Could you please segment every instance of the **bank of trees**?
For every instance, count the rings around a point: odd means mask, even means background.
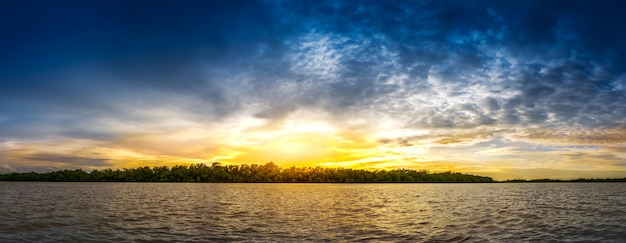
[[[493,182],[492,178],[451,172],[433,173],[423,170],[418,171],[405,169],[369,171],[365,170],[342,168],[296,167],[282,168],[271,162],[264,165],[251,164],[231,165],[221,165],[215,162],[211,165],[201,164],[196,164],[188,166],[178,165],[170,168],[166,166],[148,167],[142,167],[130,169],[115,169],[95,170],[87,172],[80,169],[72,170],[64,170],[45,173],[15,173],[0,175],[0,180],[7,181],[45,181],[54,182],[63,181],[86,182],[224,182],[247,183],[410,183],[433,182]]]

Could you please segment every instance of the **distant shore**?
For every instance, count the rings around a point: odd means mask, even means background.
[[[424,170],[419,171],[407,169],[381,170],[371,171],[359,169],[310,167],[296,167],[282,168],[271,162],[263,165],[252,164],[232,165],[223,165],[216,163],[209,165],[202,164],[186,165],[151,167],[142,167],[130,169],[115,169],[95,170],[88,172],[81,169],[55,171],[44,173],[29,172],[25,173],[13,173],[0,175],[0,181],[26,181],[69,182],[207,182],[230,183],[491,183],[496,181],[489,177],[451,172],[444,172],[434,173]]]
[[[574,182],[578,183],[593,182],[626,182],[626,177],[624,178],[582,178],[570,180],[552,179],[537,179],[529,180],[519,179],[507,180],[501,182],[508,183],[531,183],[552,182]]]
[[[519,179],[500,181],[496,181],[489,177],[451,172],[444,172],[432,173],[426,170],[418,170],[402,169],[369,171],[360,169],[338,168],[306,167],[300,168],[296,167],[282,168],[271,162],[263,165],[252,164],[232,165],[222,165],[216,162],[211,165],[199,164],[189,165],[179,165],[172,167],[163,166],[151,167],[146,166],[130,169],[114,169],[95,170],[88,172],[81,169],[69,170],[62,170],[43,173],[32,172],[0,174],[0,181],[29,181],[52,182],[183,182],[226,183],[492,183],[496,182],[505,183],[565,182],[626,182],[626,178],[584,179],[565,180],[553,179],[539,179],[529,180]]]

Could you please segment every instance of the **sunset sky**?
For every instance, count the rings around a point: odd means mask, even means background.
[[[226,164],[263,164],[270,161],[282,166],[311,166],[380,169],[404,168],[459,172],[490,176],[495,179],[534,178],[626,177],[626,5],[624,1],[271,1],[41,0],[0,0],[0,172],[82,168],[86,170],[219,162]]]

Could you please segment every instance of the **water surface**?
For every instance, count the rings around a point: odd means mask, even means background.
[[[213,242],[249,241],[258,242],[335,242],[340,241],[403,242],[478,242],[579,241],[626,242],[626,183],[549,183],[495,184],[196,184],[174,183],[62,183],[0,182],[0,242],[140,242],[144,241]]]

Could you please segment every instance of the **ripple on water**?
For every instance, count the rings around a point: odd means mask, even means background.
[[[143,242],[166,241],[226,242],[239,241],[274,242],[334,242],[349,241],[382,242],[448,242],[571,241],[589,241],[622,242],[626,234],[626,183],[546,184],[231,184],[111,183],[12,183],[0,182],[0,204],[0,242]]]

